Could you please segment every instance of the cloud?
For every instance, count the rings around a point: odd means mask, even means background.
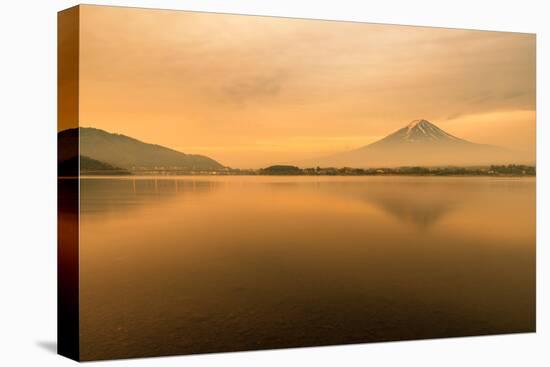
[[[345,147],[327,140],[336,136],[383,136],[420,117],[453,129],[452,134],[482,142],[491,137],[493,144],[509,146],[528,146],[533,144],[534,119],[531,113],[517,113],[513,111],[535,111],[535,36],[526,34],[339,22],[331,22],[233,15],[160,11],[153,14],[144,10],[85,6],[81,36],[80,93],[80,118],[102,128],[183,150],[190,146],[203,146],[202,153],[208,155],[210,146],[217,159],[238,166],[247,166],[258,157],[258,144],[272,138],[278,149],[270,158],[279,161],[287,156],[279,152],[288,150],[288,158],[299,159],[315,154],[326,146]],[[289,137],[316,136],[320,144],[302,142],[295,144]],[[250,147],[233,152],[230,148],[235,144]],[[349,143],[363,146],[369,139]],[[497,127],[500,135],[492,134]]]
[[[452,114],[447,117],[447,120],[451,120],[456,119],[460,117],[465,113],[462,112],[457,112]]]
[[[281,71],[276,71],[268,74],[244,75],[230,80],[226,85],[222,87],[221,91],[224,97],[230,101],[239,105],[243,105],[250,101],[275,97],[280,93],[284,82],[287,77],[286,73]]]

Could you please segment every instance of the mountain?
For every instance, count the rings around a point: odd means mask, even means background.
[[[73,156],[72,158],[58,162],[58,175],[67,177],[76,176],[80,167],[80,173],[88,175],[128,175],[132,173],[124,169],[110,165],[110,164],[93,159],[86,156]]]
[[[353,150],[318,159],[314,159],[298,163],[302,167],[320,166],[325,167],[388,167],[411,166],[468,166],[510,163],[531,163],[528,158],[521,154],[499,147],[488,145],[473,143],[449,134],[427,120],[422,119],[413,121],[407,125],[380,140],[366,146]]]
[[[62,131],[58,133],[58,161],[64,161],[75,157],[75,152],[70,150],[75,144],[80,133],[80,155],[111,166],[128,170],[153,169],[207,170],[220,170],[225,167],[211,158],[201,155],[187,154],[168,148],[159,145],[146,143],[124,135],[111,133],[95,128],[77,128]]]
[[[374,143],[370,146],[380,145],[397,144],[416,144],[416,145],[428,143],[447,144],[473,144],[447,133],[433,124],[426,120],[414,120],[404,127]]]
[[[79,168],[81,173],[89,175],[99,174],[102,175],[106,174],[111,175],[127,175],[131,174],[129,171],[112,165],[107,163],[103,162],[82,155],[80,156],[74,156],[66,160],[59,161],[58,166],[58,176],[76,176]]]

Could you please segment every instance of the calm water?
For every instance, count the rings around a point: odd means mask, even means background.
[[[225,351],[533,331],[535,327],[535,179],[379,177],[232,177],[124,178],[89,178],[81,181],[81,348],[83,359],[126,357]]]

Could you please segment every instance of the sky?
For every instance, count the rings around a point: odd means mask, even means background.
[[[186,153],[203,154],[233,168],[254,168],[324,156],[364,146],[379,139],[417,119],[426,119],[452,134],[474,142],[497,145],[535,154],[535,35],[528,34],[250,16],[113,7],[80,6],[80,126],[98,128],[169,147]]]

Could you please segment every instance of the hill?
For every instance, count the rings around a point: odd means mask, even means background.
[[[273,165],[275,166],[270,166],[259,170],[259,174],[268,175],[298,175],[303,174],[302,170],[298,167],[289,165]]]
[[[80,173],[87,175],[127,175],[131,174],[129,171],[85,156],[80,156],[79,161],[77,155],[67,160],[61,161],[58,165],[58,176],[77,176],[77,172],[80,162]]]
[[[143,170],[160,169],[191,170],[195,171],[206,170],[221,170],[225,167],[213,159],[202,155],[188,154],[158,145],[146,143],[122,134],[116,134],[94,128],[80,128],[64,130],[58,133],[59,148],[58,161],[64,161],[74,157],[75,153],[62,148],[66,146],[71,148],[80,133],[80,155],[116,167],[128,170]]]

